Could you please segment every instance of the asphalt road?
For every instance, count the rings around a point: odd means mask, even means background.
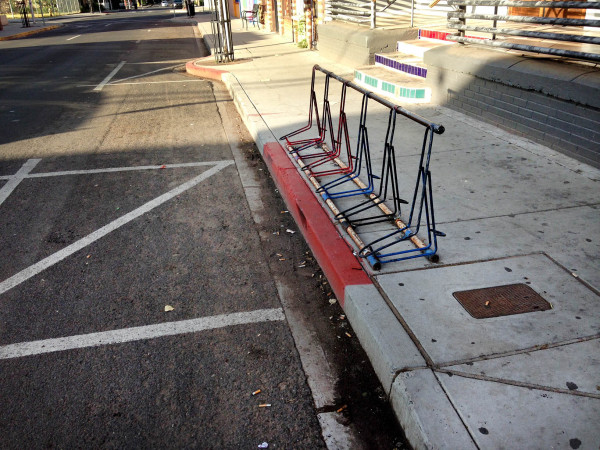
[[[191,24],[171,20],[169,11],[143,10],[76,20],[57,30],[32,38],[2,43],[0,54],[0,304],[0,448],[81,447],[154,448],[254,448],[266,441],[270,448],[324,448],[321,423],[324,414],[335,414],[334,420],[351,431],[348,440],[356,448],[400,448],[405,445],[366,358],[338,306],[330,301],[332,295],[274,188],[247,133],[222,87],[184,74],[183,63],[202,54],[203,50]],[[314,379],[333,379],[331,400],[321,405],[308,385]],[[298,339],[318,347],[328,363],[320,366],[296,348]]]

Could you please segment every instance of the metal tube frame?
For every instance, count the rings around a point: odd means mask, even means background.
[[[429,121],[315,64],[312,74],[308,124],[282,137],[288,149],[320,195],[333,212],[336,220],[345,228],[359,248],[358,256],[367,260],[376,270],[383,263],[426,256],[433,261],[437,260],[437,237],[445,235],[436,229],[433,202],[431,175],[429,168],[434,135],[444,133],[444,127]],[[410,204],[399,196],[399,178],[394,141],[398,117],[403,117],[425,128],[418,171],[409,211],[408,223],[404,223],[400,218],[402,204]],[[373,172],[366,120],[369,101],[374,101],[388,108],[389,112],[381,166],[378,176]],[[326,175],[315,174],[308,165],[304,163],[302,151],[317,147],[323,151],[323,155],[330,155],[341,149],[342,141],[348,150],[348,165],[336,157],[327,161],[334,162],[345,171],[342,176],[321,185],[318,178]],[[363,95],[359,124],[356,152],[352,152],[349,140],[348,125],[344,108],[347,89],[352,89]],[[362,241],[355,228],[385,221],[392,222],[398,230],[366,243]],[[329,85],[332,79],[342,83],[341,102],[337,133],[334,140],[329,106]],[[315,90],[315,76],[318,71],[325,75],[323,110],[320,123]],[[365,199],[341,212],[334,203],[333,199],[355,196]],[[315,116],[319,137],[294,140],[290,139],[315,128]],[[415,248],[400,250],[394,247],[404,241],[410,241]],[[327,150],[325,140],[328,131],[333,144],[333,150]],[[427,242],[423,242],[416,234],[426,227]],[[364,184],[358,176],[365,170],[368,183]],[[348,183],[357,185],[358,189],[349,189],[345,187]],[[391,199],[392,210],[384,204]],[[356,161],[354,168],[351,161]],[[331,175],[330,170],[324,174]]]

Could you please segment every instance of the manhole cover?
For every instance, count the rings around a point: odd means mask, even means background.
[[[530,312],[547,310],[552,308],[551,304],[543,298],[529,286],[525,284],[514,284],[510,285],[500,286],[455,292],[454,291],[453,295],[469,313],[473,317],[479,319],[526,313]]]

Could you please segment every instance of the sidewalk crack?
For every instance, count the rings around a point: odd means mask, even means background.
[[[456,370],[434,369],[434,372],[447,374],[447,375],[452,376],[456,375],[465,378],[476,379],[476,380],[492,382],[526,388],[575,396],[585,397],[589,398],[600,399],[600,394],[589,393],[576,390],[571,390],[540,385],[530,383],[478,374],[473,374]]]

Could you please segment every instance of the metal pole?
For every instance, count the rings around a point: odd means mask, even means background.
[[[224,46],[224,55],[226,61],[232,61],[234,52],[233,50],[232,35],[230,16],[229,8],[229,4],[228,0],[219,0],[220,8],[221,13],[220,18],[221,31],[223,36]],[[258,20],[261,18],[257,18],[257,22]]]
[[[31,20],[34,25],[36,23],[32,0],[29,0],[29,4],[31,16]]]
[[[498,13],[498,6],[495,6],[494,9],[494,15],[497,15]],[[497,20],[494,20],[493,23],[493,28],[496,28],[497,26]],[[492,35],[492,40],[494,40],[496,39],[496,35],[494,32]]]
[[[44,27],[45,25],[45,20],[43,12],[43,7],[42,0],[38,0],[38,3],[40,7],[42,20],[43,22]]]
[[[372,0],[371,3],[371,29],[375,29],[376,27],[376,0]]]
[[[414,17],[415,1],[413,0],[411,2],[411,19],[410,26],[411,28],[414,27]]]
[[[462,13],[463,17],[459,18],[459,21],[460,25],[465,26],[466,24],[466,18],[463,16],[466,15],[466,6],[464,5],[460,5],[458,8],[459,12]],[[459,36],[464,38],[465,36],[465,32],[463,31],[459,31]]]

